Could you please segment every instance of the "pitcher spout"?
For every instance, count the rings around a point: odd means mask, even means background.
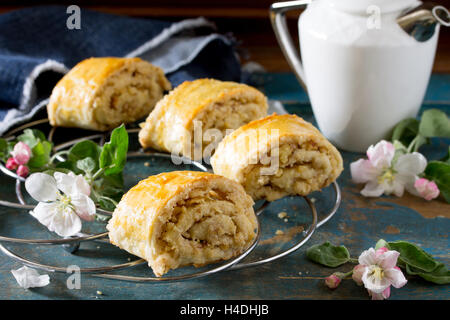
[[[407,33],[418,41],[423,42],[429,40],[434,35],[437,23],[448,27],[450,26],[450,13],[446,8],[440,5],[437,5],[431,2],[426,2],[426,3],[405,12],[397,18],[397,22],[402,29]]]

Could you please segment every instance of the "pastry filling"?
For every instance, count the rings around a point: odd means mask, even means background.
[[[161,99],[163,95],[163,91],[157,79],[158,75],[150,69],[144,64],[137,64],[123,69],[111,76],[94,101],[95,115],[96,121],[108,128],[117,126],[124,122],[127,123],[133,122],[148,115],[154,107],[157,101]]]
[[[320,189],[326,186],[332,182],[336,175],[333,168],[337,168],[338,161],[328,153],[326,148],[320,147],[313,143],[303,143],[300,149],[299,145],[289,144],[282,144],[279,149],[279,163],[278,168],[272,164],[273,171],[266,175],[261,174],[261,169],[268,169],[271,165],[263,165],[259,163],[254,165],[249,165],[248,171],[245,175],[244,187],[254,200],[259,199],[265,199],[269,201],[273,201],[278,199],[287,195],[306,195],[312,192]]]
[[[224,197],[217,191],[202,191],[203,195],[197,195],[186,200],[180,200],[173,209],[170,218],[162,226],[158,239],[159,245],[157,246],[161,251],[151,266],[156,275],[163,274],[170,269],[174,269],[180,266],[189,265],[200,266],[210,263],[228,259],[239,254],[248,247],[255,236],[254,223],[250,218],[251,208],[247,208]]]
[[[192,135],[191,146],[191,152],[192,158],[201,159],[197,154],[201,151],[202,157],[207,159],[213,155],[216,147],[225,136],[238,128],[254,120],[264,117],[267,111],[259,104],[253,101],[248,101],[244,99],[231,99],[225,103],[216,103],[199,115],[195,121],[199,122],[201,126],[194,125],[195,129]]]

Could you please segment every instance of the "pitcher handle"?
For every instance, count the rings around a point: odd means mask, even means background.
[[[285,13],[290,10],[299,9],[304,7],[312,1],[310,0],[301,0],[297,1],[290,1],[273,3],[270,8],[270,20],[278,42],[284,55],[302,87],[307,91],[307,89],[303,67],[299,54],[295,47],[287,26]]]

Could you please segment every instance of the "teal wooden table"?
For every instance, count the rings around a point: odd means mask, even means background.
[[[445,264],[450,265],[449,243],[450,217],[450,206],[441,200],[435,200],[430,202],[408,195],[401,198],[387,197],[368,199],[359,195],[360,186],[354,185],[350,179],[349,164],[364,155],[342,151],[346,168],[338,180],[342,190],[343,201],[336,215],[327,223],[316,231],[306,245],[292,254],[277,261],[257,267],[235,271],[228,271],[198,279],[172,283],[136,283],[101,279],[88,275],[82,275],[80,289],[67,289],[68,274],[50,273],[50,283],[47,287],[25,290],[19,287],[9,270],[23,266],[4,255],[0,255],[0,299],[235,299],[369,299],[364,289],[355,285],[352,280],[344,280],[337,290],[331,291],[324,284],[323,278],[338,270],[348,271],[352,265],[345,265],[337,269],[328,269],[306,260],[305,251],[307,247],[328,240],[334,244],[344,244],[355,258],[364,250],[375,245],[378,239],[383,238],[389,241],[404,240],[416,243]],[[311,216],[304,199],[288,196],[271,204],[262,216],[262,242],[247,260],[257,259],[280,252],[302,238],[302,233],[311,222]],[[5,245],[10,249],[23,256],[36,261],[60,266],[77,265],[81,267],[89,267],[122,263],[135,258],[118,249],[107,244],[91,242],[83,243],[78,252],[71,254],[57,246]],[[254,79],[270,98],[282,101],[288,111],[315,123],[309,101],[292,74],[262,74]],[[32,238],[48,238],[53,237],[24,210],[0,208],[0,234],[4,236]],[[400,289],[392,289],[391,299],[450,299],[449,286],[434,285],[417,278],[409,278],[408,284]],[[450,75],[433,75],[422,109],[438,108],[450,114]],[[131,186],[148,175],[178,168],[164,160],[155,158],[129,161],[126,168],[126,185]],[[449,140],[437,139],[421,150],[428,159],[438,159],[444,156]],[[319,211],[324,213],[332,206],[333,191],[328,188],[312,195]],[[11,201],[15,199],[14,180],[2,175],[0,179],[0,197]],[[153,276],[149,268],[142,265],[130,270],[116,271],[121,274]],[[89,226],[87,231],[95,232],[105,227],[96,223]],[[277,214],[282,211],[288,212],[288,222],[278,218]],[[135,136],[131,136],[133,148],[137,146]],[[275,230],[283,230],[285,235],[276,235]]]

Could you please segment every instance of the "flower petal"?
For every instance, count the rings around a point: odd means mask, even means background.
[[[11,154],[19,165],[25,165],[29,160],[32,155],[32,152],[29,146],[25,143],[20,141],[16,144],[15,145],[13,150]]]
[[[52,203],[44,203],[40,202],[30,214],[38,220],[42,224],[46,226],[50,231],[54,232],[63,237],[68,237],[76,234],[81,231],[81,220],[73,210],[69,207],[65,207],[60,204],[56,202]]]
[[[380,170],[373,166],[369,160],[361,159],[351,163],[350,166],[351,173],[352,179],[355,183],[365,183],[372,180],[376,179],[379,174],[380,174]]]
[[[77,193],[81,193],[87,196],[91,195],[90,194],[90,186],[84,177],[80,174],[75,177],[75,185],[77,192]]]
[[[373,297],[372,298],[372,300],[381,300],[388,299],[390,296],[390,285],[389,287],[385,289],[382,293],[376,293],[369,290],[368,289],[369,296]]]
[[[392,268],[396,266],[398,258],[400,254],[398,251],[393,250],[389,250],[378,256],[379,261],[378,264],[385,270]]]
[[[71,198],[71,202],[75,209],[76,214],[82,218],[82,219],[87,221],[91,221],[93,220],[95,216],[96,208],[95,204],[91,198],[90,199],[87,195],[81,194],[79,194]]]
[[[382,140],[374,146],[373,145],[368,148],[367,153],[368,158],[374,167],[379,168],[386,168],[391,166],[391,162],[394,156],[395,152],[395,148],[393,144],[384,140]]]
[[[373,300],[383,300],[383,297],[382,293],[377,293],[373,292],[370,290],[368,290],[369,295],[372,299]]]
[[[379,267],[375,265],[371,265],[366,268],[362,276],[362,281],[364,284],[365,288],[375,293],[382,293],[386,288],[390,286],[391,282],[390,281],[387,277],[379,277],[373,272],[375,268],[379,268]]]
[[[41,202],[54,201],[58,198],[58,190],[56,184],[56,180],[51,176],[47,174],[41,173],[33,173],[26,179],[25,183],[25,187],[28,193],[36,200]]]
[[[439,189],[434,181],[430,181],[424,178],[420,178],[415,181],[414,185],[414,189],[418,196],[420,196],[428,201],[438,197],[440,192]]]
[[[26,289],[34,287],[43,287],[49,284],[50,280],[49,275],[41,275],[34,269],[30,268],[24,265],[23,267],[16,270],[11,270],[11,272],[18,283],[21,287]]]
[[[362,276],[365,270],[366,266],[359,264],[354,267],[352,275],[352,279],[359,285],[361,285],[363,284],[362,280]]]
[[[398,197],[402,197],[404,193],[405,186],[403,181],[405,181],[403,179],[399,179],[399,175],[396,175],[393,181],[389,182],[384,181],[382,184],[384,191],[385,194],[388,195],[394,194]]]
[[[368,266],[373,265],[377,263],[376,252],[373,248],[369,248],[369,249],[362,252],[358,259],[359,264],[364,266]]]
[[[60,172],[55,172],[54,175],[54,179],[55,177],[57,187],[67,195],[69,196],[73,194],[74,192],[76,182],[75,180],[75,176],[72,172],[68,174],[67,174]]]
[[[388,299],[390,297],[390,293],[391,289],[390,291],[390,285],[389,287],[385,289],[382,293],[382,295],[384,299]]]
[[[374,181],[370,181],[365,185],[364,189],[360,192],[363,196],[368,197],[377,197],[381,196],[384,192],[385,190],[383,185],[378,183]]]
[[[391,269],[384,270],[384,275],[391,283],[395,288],[400,288],[404,286],[407,282],[407,281],[404,275],[400,269],[395,268],[391,268]]]
[[[90,187],[89,185],[82,175],[76,175],[72,172],[67,174],[59,172],[55,172],[54,175],[57,183],[57,187],[61,190],[67,195],[72,197],[79,194],[90,195]]]
[[[414,153],[409,153],[401,155],[398,159],[394,165],[394,170],[403,175],[415,176],[422,173],[425,169],[427,165],[427,161],[425,157],[421,154],[417,152],[412,152]]]

